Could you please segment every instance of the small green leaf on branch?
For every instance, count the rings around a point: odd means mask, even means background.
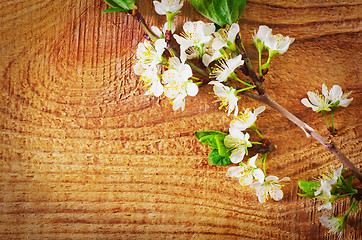
[[[197,11],[207,18],[221,27],[226,24],[229,25],[236,22],[241,18],[244,11],[245,10],[246,0],[188,0],[194,6]]]
[[[104,0],[105,2],[106,3],[112,7],[114,8],[112,8],[104,10],[103,13],[118,12],[128,12],[129,10],[133,10],[137,9],[136,5],[135,4],[135,0]]]
[[[356,213],[358,212],[357,205],[358,207],[358,202],[360,201],[354,200],[351,206],[351,209]]]
[[[219,151],[216,149],[212,149],[212,150],[209,154],[209,162],[214,165],[218,165],[218,166],[231,164],[233,162],[231,162],[229,157],[220,156]]]
[[[201,132],[195,132],[195,137],[202,143],[207,145],[213,149],[210,153],[209,158],[210,163],[216,165],[223,165],[230,164],[231,162],[229,157],[231,153],[231,149],[225,146],[224,141],[224,140],[227,135],[228,134],[216,131],[205,131]]]
[[[301,194],[297,194],[300,196],[310,197],[314,197],[314,193],[320,186],[321,185],[319,181],[306,181],[300,180],[299,182],[298,180],[298,185],[301,190],[305,192]]]

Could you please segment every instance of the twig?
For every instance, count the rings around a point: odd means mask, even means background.
[[[267,92],[265,92],[264,95],[260,95],[256,97],[250,94],[245,95],[266,104],[287,118],[292,122],[304,130],[308,134],[314,138],[339,159],[347,169],[351,171],[356,178],[362,183],[362,174],[344,154],[335,146],[334,142],[329,139],[325,138],[298,118],[283,107],[273,100]]]
[[[362,174],[346,156],[335,146],[334,142],[321,136],[321,135],[283,107],[273,100],[264,88],[263,89],[262,83],[256,74],[252,67],[251,62],[245,50],[240,37],[239,38],[239,34],[236,42],[241,50],[242,55],[248,70],[250,78],[251,78],[256,86],[259,95],[249,92],[241,92],[241,94],[266,104],[284,116],[292,122],[304,130],[307,134],[312,136],[314,138],[339,159],[347,169],[351,171],[354,176],[362,183]]]

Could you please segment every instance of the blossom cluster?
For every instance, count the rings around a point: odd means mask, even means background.
[[[285,177],[279,180],[279,178],[272,175],[266,176],[265,165],[266,155],[263,155],[262,159],[260,159],[264,166],[264,171],[260,168],[256,166],[256,161],[258,157],[258,154],[250,158],[246,164],[242,162],[245,155],[248,155],[248,147],[252,147],[252,143],[249,140],[250,134],[241,132],[249,128],[256,130],[255,121],[257,120],[257,116],[265,110],[264,105],[252,111],[245,109],[244,113],[236,117],[231,121],[229,131],[230,134],[226,136],[224,140],[225,146],[232,149],[230,159],[232,163],[239,163],[239,166],[229,168],[227,174],[231,177],[239,179],[239,183],[243,186],[249,186],[256,190],[256,194],[260,203],[264,203],[268,199],[269,195],[275,200],[278,201],[282,199],[283,195],[280,182],[291,180],[287,177]]]
[[[207,66],[216,59],[220,59],[218,66],[213,69],[211,76],[216,79],[209,84],[214,84],[214,90],[216,95],[225,107],[229,110],[228,114],[235,109],[235,113],[238,114],[237,105],[237,98],[234,90],[222,84],[233,73],[235,69],[244,63],[240,54],[236,56],[228,52],[220,50],[230,45],[231,40],[233,46],[235,37],[239,30],[238,24],[233,24],[228,30],[222,29],[215,32],[215,25],[211,23],[207,24],[201,21],[196,22],[186,22],[183,27],[184,33],[180,35],[175,34],[173,35],[180,46],[180,58],[173,56],[167,60],[164,53],[167,48],[167,43],[164,37],[168,24],[166,23],[163,28],[163,32],[155,27],[150,28],[161,38],[153,42],[146,40],[142,43],[139,43],[136,55],[137,59],[134,69],[135,74],[139,75],[141,80],[145,83],[145,87],[148,87],[146,94],[152,94],[157,97],[161,96],[164,93],[166,97],[171,98],[174,110],[185,108],[185,96],[195,96],[198,92],[197,86],[192,80],[193,74],[190,65],[186,63],[186,59],[202,58],[202,62]],[[171,31],[174,29],[171,24]],[[222,56],[221,52],[225,53]]]
[[[197,79],[193,74],[190,66],[187,61],[191,59],[200,58],[205,67],[217,61],[216,65],[211,70],[210,77],[216,80],[210,82],[214,87],[214,92],[217,99],[215,102],[221,102],[221,107],[225,107],[229,115],[233,110],[235,117],[238,113],[237,103],[238,99],[236,90],[223,84],[230,77],[234,77],[234,71],[239,67],[244,64],[240,51],[236,45],[235,40],[239,31],[239,25],[235,23],[224,28],[216,29],[214,24],[201,21],[192,22],[188,21],[184,23],[182,34],[173,34],[173,37],[179,45],[180,49],[180,57],[176,56],[173,51],[169,51],[168,44],[166,37],[168,31],[172,33],[176,30],[172,22],[173,17],[178,13],[183,5],[183,1],[178,0],[168,1],[163,0],[160,2],[154,1],[155,10],[158,14],[167,16],[167,21],[161,30],[154,26],[150,28],[158,39],[154,41],[145,40],[143,43],[139,43],[136,56],[137,58],[134,68],[134,73],[140,76],[140,80],[144,82],[144,87],[148,88],[145,94],[158,97],[164,94],[170,101],[173,106],[173,110],[185,109],[185,98],[188,96],[195,96],[198,92],[197,82],[192,82]]]
[[[146,39],[143,43],[139,43],[138,48],[136,53],[137,59],[134,69],[135,74],[140,75],[140,80],[143,81],[148,89],[145,94],[148,95],[152,94],[157,97],[161,96],[162,94],[171,99],[174,111],[180,108],[183,110],[185,107],[185,100],[186,96],[195,96],[198,92],[198,88],[191,78],[193,74],[191,68],[188,64],[182,63],[178,57],[172,57],[168,59],[163,56],[165,50],[167,45],[165,39],[158,39],[154,44]]]
[[[294,42],[295,39],[287,36],[285,37],[281,34],[272,35],[272,30],[268,26],[262,25],[260,26],[259,27],[258,32],[254,31],[253,40],[253,42],[259,52],[261,52],[265,46],[269,51],[269,58],[273,57],[276,53],[281,54],[285,53],[288,49],[290,44]]]
[[[331,193],[332,188],[336,188],[337,182],[342,174],[343,164],[340,168],[333,172],[325,175],[320,180],[320,186],[314,193],[315,197],[322,203],[318,206],[318,210],[326,209],[327,210],[332,210],[332,203],[337,197]],[[340,237],[344,226],[344,222],[340,221],[338,217],[331,216],[329,215],[323,214],[319,219],[322,225],[329,229],[329,233],[334,234],[339,234]]]
[[[336,184],[338,179],[340,178],[343,167],[343,164],[339,169],[331,173],[324,175],[320,180],[320,186],[314,193],[315,197],[322,203],[319,207],[318,205],[318,210],[327,209],[327,210],[331,210],[332,209],[332,205],[331,204],[335,199],[335,197],[332,197],[331,191],[333,186],[334,188]]]
[[[288,49],[291,43],[293,43],[295,39],[288,36],[285,37],[281,34],[275,34],[277,35],[272,34],[272,28],[271,30],[268,26],[262,25],[260,26],[259,27],[258,32],[254,31],[253,40],[252,40],[259,53],[259,72],[260,76],[263,76],[263,69],[268,70],[270,66],[270,62],[272,58],[273,57],[277,54],[281,54],[285,53]],[[268,59],[266,63],[262,65],[261,62],[261,55],[264,48],[268,50],[269,54]]]
[[[319,202],[318,211],[325,210],[329,211],[332,210],[332,203],[338,199],[344,197],[349,196],[351,197],[358,192],[351,187],[352,177],[351,177],[346,181],[341,174],[342,174],[343,170],[343,165],[335,171],[332,171],[325,174],[317,181],[298,181],[299,186],[304,192],[299,196],[310,197],[315,198]],[[327,214],[323,214],[319,219],[322,225],[328,228],[330,234],[336,234],[340,237],[344,228],[345,228],[347,218],[352,209],[356,211],[356,207],[357,201],[354,201],[350,209],[343,215],[336,217],[329,213]]]

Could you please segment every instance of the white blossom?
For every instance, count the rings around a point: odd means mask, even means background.
[[[214,85],[213,90],[216,96],[217,100],[213,101],[216,102],[220,102],[220,106],[219,108],[225,107],[225,111],[227,111],[228,117],[233,110],[234,112],[235,117],[238,113],[238,107],[237,103],[239,99],[235,94],[236,89],[226,86],[221,83],[217,81],[212,81],[208,84]]]
[[[222,48],[228,46],[228,42],[233,43],[235,42],[235,39],[240,29],[239,25],[237,23],[233,23],[228,29],[219,29],[218,31],[214,33],[215,37],[212,44],[212,48],[217,51]]]
[[[323,209],[330,210],[332,209],[332,205],[330,200],[331,198],[331,196],[327,194],[323,194],[325,193],[318,195],[316,198],[320,203],[317,208],[319,211]]]
[[[213,38],[206,44],[205,45],[205,53],[202,57],[202,61],[205,66],[207,66],[212,62],[217,59],[219,59],[223,57],[219,50],[216,50],[212,48],[213,40],[214,42],[215,38]]]
[[[338,238],[341,238],[343,227],[344,229],[343,223],[344,225],[344,219],[340,217],[330,217],[326,215],[322,215],[319,219],[321,224],[329,229],[329,233],[332,234],[338,234]]]
[[[141,75],[140,80],[142,80],[145,84],[144,88],[145,87],[149,87],[145,94],[145,95],[149,95],[153,94],[154,96],[158,97],[163,93],[164,89],[162,84],[161,84],[159,75],[157,73],[157,69],[155,68],[153,69],[148,69],[144,71]]]
[[[319,92],[314,92],[308,91],[307,96],[308,94],[309,101],[307,98],[303,98],[301,101],[301,103],[307,107],[313,108],[311,109],[316,112],[325,111],[331,111],[330,106],[329,100],[323,95],[318,93]]]
[[[253,40],[252,40],[254,44],[258,50],[258,51],[262,51],[263,47],[264,49],[264,44],[266,40],[269,36],[271,36],[272,31],[273,30],[268,27],[264,25],[263,25],[259,26],[259,28],[257,34],[255,30],[254,31]]]
[[[265,39],[264,44],[266,48],[275,53],[283,54],[284,53],[287,51],[291,43],[293,43],[295,39],[293,38],[289,38],[288,36],[284,37],[283,35],[279,34],[275,35],[271,35]]]
[[[211,77],[216,78],[217,81],[221,82],[226,81],[229,76],[234,73],[235,69],[244,64],[244,60],[242,60],[242,56],[240,55],[237,56],[231,59],[226,59],[228,60],[223,59],[219,62],[221,63],[216,67],[212,69],[212,73],[210,75]]]
[[[234,148],[231,153],[230,158],[231,162],[234,163],[238,163],[242,161],[244,157],[247,152],[247,148],[252,146],[252,145],[249,141],[250,135],[247,133],[244,134],[243,132],[235,130],[236,131],[231,131],[229,135],[225,137],[224,142],[225,146],[229,148]]]
[[[321,180],[321,186],[314,192],[315,196],[317,196],[322,193],[328,196],[331,196],[331,193],[332,185],[336,183],[340,177],[343,169],[343,164],[340,168],[335,171],[325,175],[323,175],[323,177]]]
[[[153,1],[156,13],[160,15],[166,15],[166,12],[175,13],[179,11],[182,7],[184,2],[183,0],[161,0],[161,2],[155,1]]]
[[[190,80],[188,79],[192,77],[192,72],[191,67],[187,64],[181,63],[178,58],[174,57],[170,61],[169,69],[163,73],[162,78],[165,85],[164,90],[165,96],[171,99],[175,99],[171,102],[173,105],[173,110],[177,110],[180,108],[184,111],[185,105],[185,96],[195,96],[198,92],[198,86]]]
[[[251,187],[256,189],[256,194],[260,203],[264,203],[268,198],[269,194],[274,200],[278,201],[282,199],[283,197],[283,191],[280,189],[284,186],[278,183],[284,181],[288,181],[291,179],[287,177],[283,177],[280,181],[278,177],[269,175],[271,176],[266,177],[263,183],[258,182],[254,182],[251,186]]]
[[[241,166],[233,167],[229,168],[227,173],[230,177],[234,177],[239,179],[239,183],[243,186],[248,186],[252,184],[254,180],[258,181],[262,183],[264,180],[264,176],[265,178],[263,171],[255,165],[255,162],[258,156],[258,154],[256,154],[256,155],[249,159],[247,164],[245,164],[241,163]]]
[[[317,112],[322,111],[331,111],[331,107],[337,107],[339,106],[346,107],[350,104],[353,99],[354,98],[348,98],[352,92],[350,92],[347,94],[343,94],[343,92],[340,86],[338,85],[334,85],[328,92],[328,89],[325,84],[322,84],[322,95],[317,92],[313,92],[309,91],[307,94],[309,99],[309,102],[307,98],[303,98],[301,101],[303,105],[307,107],[311,107],[313,110]]]
[[[343,94],[342,88],[338,85],[334,85],[329,92],[325,84],[322,84],[322,92],[325,97],[330,103],[330,105],[334,105],[335,104],[339,101],[339,102],[337,106],[347,107],[351,102],[354,99],[352,98],[348,99],[348,98],[352,92],[350,92],[347,94]]]
[[[185,62],[187,58],[190,58],[186,51],[191,47],[196,48],[201,57],[204,53],[204,45],[208,43],[211,39],[211,34],[215,32],[215,25],[212,23],[207,23],[207,24],[202,21],[195,22],[191,22],[187,21],[183,26],[184,33],[180,36],[176,34],[173,35],[175,39],[180,46],[180,58],[182,62]]]
[[[144,69],[150,68],[151,69],[155,67],[158,64],[162,62],[162,55],[167,45],[164,39],[158,39],[153,46],[151,42],[147,40],[146,39],[143,43],[139,43],[137,48],[136,55],[138,60],[136,61],[140,64],[139,66]]]
[[[235,118],[235,119],[231,121],[230,128],[235,128],[241,131],[243,131],[252,126],[255,122],[257,118],[257,116],[265,110],[265,106],[262,106],[255,109],[254,112],[250,111],[249,109],[245,109],[244,113],[236,117]]]

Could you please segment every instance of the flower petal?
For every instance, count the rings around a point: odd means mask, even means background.
[[[254,115],[256,116],[263,112],[266,108],[265,106],[261,106],[257,108],[254,110]]]
[[[256,167],[255,163],[258,156],[258,154],[255,155],[249,159],[248,164],[250,166],[254,168],[256,168]]]
[[[236,166],[238,167],[230,167],[227,172],[227,175],[231,177],[240,178],[242,175],[243,168],[240,166]]]
[[[196,96],[199,90],[198,87],[195,83],[190,82],[188,83],[187,84],[187,94],[190,96]]]
[[[271,187],[273,188],[269,189],[269,193],[272,198],[277,201],[281,200],[283,197],[283,191],[277,187]]]
[[[264,172],[259,168],[255,170],[254,169],[253,175],[256,180],[261,183],[263,183],[265,178]]]
[[[164,7],[162,3],[157,1],[153,1],[153,2],[155,9],[156,13],[160,15],[166,15],[166,13],[164,9]]]
[[[237,34],[239,33],[240,29],[239,25],[237,23],[233,23],[230,27],[229,31],[228,32],[228,36],[227,41],[234,42]]]

